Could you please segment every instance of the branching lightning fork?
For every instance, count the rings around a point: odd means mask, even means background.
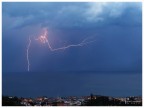
[[[51,46],[49,41],[48,38],[48,33],[46,29],[45,28],[43,35],[41,35],[37,38],[34,40],[37,40],[44,44],[47,44],[50,51],[54,51],[63,50],[67,49],[71,47],[78,47],[83,46],[96,41],[97,40],[87,41],[90,40],[90,37],[87,38],[82,41],[81,43],[77,44],[72,44],[62,47],[56,48],[52,48],[52,46]],[[28,68],[28,72],[30,68],[29,55],[29,50],[31,43],[31,39],[29,36],[29,43],[27,49],[27,56]]]

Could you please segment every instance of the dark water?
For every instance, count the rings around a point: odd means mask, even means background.
[[[75,73],[69,72],[41,72],[34,73],[29,72],[23,73],[24,72],[20,72],[18,73],[3,73],[2,76],[2,94],[4,95],[21,96],[26,97],[47,96],[53,96],[51,97],[60,96],[67,96],[74,95],[78,96],[85,95],[90,95],[90,93],[101,95],[116,96],[125,96],[138,95],[142,95],[142,75],[140,74],[127,74],[123,73],[121,74],[107,73],[103,74],[89,73],[85,73],[73,72]]]

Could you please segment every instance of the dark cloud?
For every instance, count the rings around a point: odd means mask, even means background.
[[[27,26],[39,24],[43,26],[49,27],[79,27],[83,26],[88,27],[92,27],[110,24],[114,24],[135,25],[141,25],[142,20],[141,17],[141,7],[142,9],[141,3],[86,3],[88,2],[80,3],[41,3],[35,2],[37,3],[33,3],[29,2],[31,3],[3,3],[3,15],[7,15],[11,17],[15,18],[15,20],[11,26],[13,27],[20,28]]]

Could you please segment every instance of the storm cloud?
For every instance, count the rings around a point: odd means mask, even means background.
[[[142,7],[141,3],[125,3],[121,2],[119,3],[93,2],[85,2],[81,3],[79,2],[75,3],[71,2],[63,3],[51,3],[53,2],[47,3],[38,3],[40,2],[32,3],[33,2],[27,3],[28,2],[20,3],[7,3],[3,2],[3,10],[2,8],[3,14],[3,22],[5,22],[5,17],[7,18],[8,17],[13,18],[13,22],[11,23],[11,27],[14,28],[22,28],[27,26],[36,25],[40,25],[46,27],[56,27],[60,28],[65,27],[65,28],[70,27],[70,28],[74,27],[78,27],[80,28],[81,26],[88,27],[94,27],[112,24],[115,25],[127,25],[131,26],[136,25],[141,25],[142,19],[141,10],[142,12]]]

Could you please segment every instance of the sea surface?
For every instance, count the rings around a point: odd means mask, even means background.
[[[131,73],[133,74],[127,73],[116,73],[118,74],[112,73],[107,73],[83,72],[34,72],[21,72],[17,73],[3,73],[2,76],[2,94],[5,95],[15,96],[22,97],[29,97],[46,96],[50,97],[63,96],[83,96],[90,95],[90,93],[92,93],[96,95],[104,95],[118,97],[131,96],[136,95],[134,96],[138,96],[142,95],[142,74],[138,73]]]

